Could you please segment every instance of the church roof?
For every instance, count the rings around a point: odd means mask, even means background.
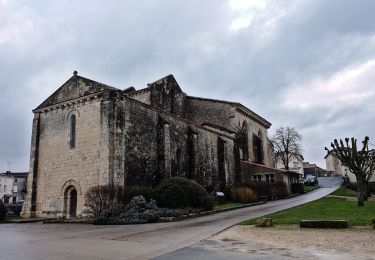
[[[59,88],[50,96],[42,103],[34,110],[36,110],[70,100],[92,94],[102,92],[108,90],[120,90],[118,89],[96,81],[83,77],[79,76],[75,70],[73,76]],[[238,102],[227,101],[214,99],[190,96],[186,96],[187,98],[192,99],[196,99],[209,102],[216,102],[228,104],[233,107],[235,107],[237,111],[254,120],[258,122],[268,128],[271,126],[271,123],[251,110],[245,106]],[[160,85],[165,84],[172,85],[179,88],[182,91],[179,85],[172,74],[166,76],[151,83],[147,84],[147,88],[136,90],[134,88],[129,91],[122,92],[129,97],[144,92],[150,91],[150,88]]]

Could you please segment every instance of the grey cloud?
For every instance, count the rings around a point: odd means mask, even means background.
[[[273,123],[273,128],[287,124],[296,126],[304,135],[305,159],[321,163],[324,153],[322,149],[332,137],[344,135],[361,135],[372,130],[374,125],[368,122],[372,117],[367,114],[373,111],[372,105],[345,107],[327,117],[324,110],[292,111],[281,108],[286,89],[319,78],[327,77],[350,65],[360,64],[375,57],[374,32],[375,17],[371,13],[375,5],[373,1],[315,1],[269,1],[266,11],[257,11],[250,26],[232,33],[228,30],[233,17],[225,1],[191,1],[187,4],[180,1],[162,1],[152,0],[143,2],[129,1],[44,1],[22,2],[13,11],[22,10],[34,24],[33,31],[26,37],[21,45],[7,43],[0,46],[1,91],[0,104],[2,112],[0,116],[1,128],[0,171],[6,160],[18,160],[19,171],[27,168],[32,116],[30,111],[66,80],[75,68],[84,76],[121,88],[131,85],[139,88],[169,73],[173,73],[186,93],[193,95],[240,101]],[[277,22],[270,37],[264,37],[265,23],[283,12]],[[327,125],[326,129],[320,129],[318,134],[311,129],[318,125]],[[357,126],[352,126],[354,118]]]

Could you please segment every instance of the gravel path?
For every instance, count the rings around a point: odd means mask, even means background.
[[[302,229],[296,226],[265,228],[257,228],[253,226],[241,226],[237,225],[212,237],[208,240],[201,241],[201,245],[207,248],[241,252],[247,252],[256,255],[266,255],[270,258],[284,257],[288,258],[309,259],[375,259],[375,230],[371,228],[353,228],[336,230],[318,229]]]

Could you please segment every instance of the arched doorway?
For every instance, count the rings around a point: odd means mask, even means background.
[[[74,189],[70,191],[70,202],[69,213],[70,217],[76,217],[77,205],[77,191]]]
[[[68,218],[76,217],[77,213],[77,192],[76,188],[72,185],[71,185],[67,187],[64,193],[64,215]]]

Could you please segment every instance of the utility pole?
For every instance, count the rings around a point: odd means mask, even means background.
[[[15,164],[17,162],[7,161],[8,166],[9,170],[10,172],[11,170],[11,164]]]

